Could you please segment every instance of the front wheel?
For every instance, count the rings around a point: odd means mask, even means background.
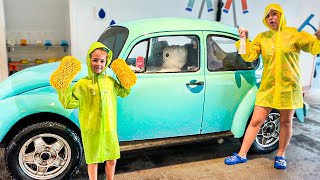
[[[20,131],[11,141],[8,145],[5,152],[5,157],[7,168],[13,179],[39,179],[43,180],[48,179],[69,179],[78,169],[81,164],[83,156],[83,151],[80,139],[77,134],[67,127],[59,123],[47,122],[41,122],[27,127]]]
[[[265,154],[270,153],[278,149],[279,144],[280,126],[280,115],[279,111],[275,110],[272,110],[265,121],[260,128],[258,133],[249,151],[260,154]]]

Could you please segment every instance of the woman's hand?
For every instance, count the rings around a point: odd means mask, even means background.
[[[315,33],[315,35],[319,41],[320,39],[320,26],[319,28]]]
[[[244,28],[240,27],[238,31],[240,39],[241,38],[248,38],[248,30]]]

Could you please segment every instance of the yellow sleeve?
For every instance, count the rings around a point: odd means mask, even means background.
[[[317,36],[314,36],[304,31],[300,31],[302,32],[299,32],[299,36],[298,41],[300,49],[306,52],[308,52],[312,54],[313,55],[319,54],[320,52],[320,40],[315,37]]]
[[[128,89],[124,87],[120,84],[118,84],[115,80],[115,87],[117,94],[117,96],[121,96],[119,97],[123,98],[129,95],[130,93],[131,88]]]
[[[247,37],[246,42],[246,54],[241,54],[241,58],[242,57],[244,61],[248,62],[252,62],[258,58],[260,54],[261,50],[260,37],[260,33],[251,43]],[[235,45],[238,51],[239,50],[240,44],[240,40],[238,40],[235,44]]]
[[[75,91],[75,86],[71,87],[73,88],[70,87],[65,90],[57,90],[58,95],[60,103],[61,103],[63,107],[67,109],[71,109],[78,108],[79,106],[79,101],[77,97],[75,96],[73,92]]]

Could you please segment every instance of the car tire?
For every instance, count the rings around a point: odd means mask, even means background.
[[[250,148],[250,153],[263,154],[267,154],[272,152],[278,149],[279,144],[280,122],[280,114],[278,110],[272,110],[269,114],[267,118],[260,128],[260,129],[255,139]],[[250,122],[250,120],[249,119],[247,127],[248,126]],[[241,141],[243,141],[243,138],[240,138]]]
[[[28,126],[20,131],[10,142],[6,148],[5,153],[5,159],[7,168],[12,178],[24,180],[30,179],[69,179],[78,171],[83,159],[83,150],[80,138],[74,131],[64,125],[53,122],[42,122]]]

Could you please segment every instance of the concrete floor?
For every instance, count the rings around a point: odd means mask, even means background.
[[[232,166],[228,166],[224,164],[224,158],[239,150],[241,144],[237,139],[231,138],[226,139],[221,145],[215,141],[209,141],[198,143],[191,143],[167,147],[161,147],[122,152],[122,157],[118,160],[115,179],[120,180],[189,180],[197,179],[202,180],[221,179],[237,179],[241,180],[260,179],[267,179],[310,180],[320,180],[320,174],[320,104],[320,79],[318,76],[314,81],[312,88],[308,90],[305,96],[305,100],[310,106],[310,113],[306,118],[305,123],[301,123],[294,119],[293,124],[293,135],[290,143],[288,147],[286,156],[288,161],[288,168],[285,170],[277,170],[273,168],[273,161],[275,153],[260,155],[248,155],[249,162],[243,164]],[[3,157],[3,149],[0,149],[0,179],[10,179],[5,169]],[[73,179],[77,180],[88,179],[87,174],[86,165],[83,165]],[[103,165],[99,166],[99,179],[104,179]]]

